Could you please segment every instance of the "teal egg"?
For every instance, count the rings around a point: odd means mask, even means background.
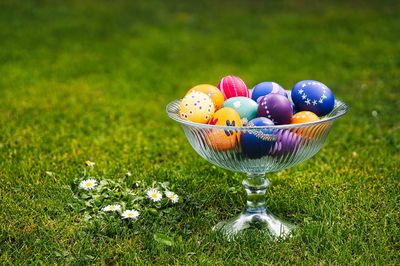
[[[223,107],[230,107],[236,110],[240,116],[242,120],[246,120],[249,121],[257,117],[258,104],[256,102],[249,98],[245,97],[232,97],[227,100],[223,103]]]

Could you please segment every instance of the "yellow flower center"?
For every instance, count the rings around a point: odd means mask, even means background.
[[[86,182],[86,187],[91,187],[92,185],[92,183],[88,182],[87,184]]]
[[[157,198],[158,197],[157,193],[152,193],[151,196],[153,198]]]
[[[133,215],[133,213],[128,213],[127,216],[132,217]]]

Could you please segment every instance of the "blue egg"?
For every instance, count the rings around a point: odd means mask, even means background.
[[[258,84],[252,89],[251,97],[253,100],[257,102],[260,97],[267,95],[271,93],[277,93],[287,97],[287,95],[284,89],[278,84],[274,82],[262,82]]]
[[[310,80],[306,80],[296,83],[293,87],[291,93],[291,97],[295,106],[297,111],[310,111],[314,113],[319,116],[323,116],[329,113],[333,110],[335,101],[334,96],[330,89],[324,84],[318,81]]]
[[[273,129],[260,129],[258,130],[247,130],[241,134],[241,139],[240,144],[241,142],[242,151],[245,157],[251,158],[253,159],[260,158],[264,156],[269,154],[275,142],[276,137],[274,133]],[[258,126],[273,126],[274,124],[270,119],[263,117],[259,117],[250,121],[247,126],[257,127]]]

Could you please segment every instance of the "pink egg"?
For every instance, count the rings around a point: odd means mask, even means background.
[[[246,84],[239,77],[233,76],[229,76],[223,77],[217,86],[224,96],[225,100],[234,97],[242,96],[245,97],[249,97],[249,91]]]

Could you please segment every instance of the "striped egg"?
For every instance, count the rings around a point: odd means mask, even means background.
[[[198,123],[208,123],[215,110],[214,105],[211,98],[207,95],[203,93],[196,91],[192,91],[185,96],[180,103],[180,107],[179,114],[182,119],[187,120]]]
[[[247,86],[243,81],[243,80],[238,77],[230,75],[230,76],[223,77],[217,86],[224,96],[224,100],[234,97],[241,96],[245,97],[249,97],[249,91]]]

